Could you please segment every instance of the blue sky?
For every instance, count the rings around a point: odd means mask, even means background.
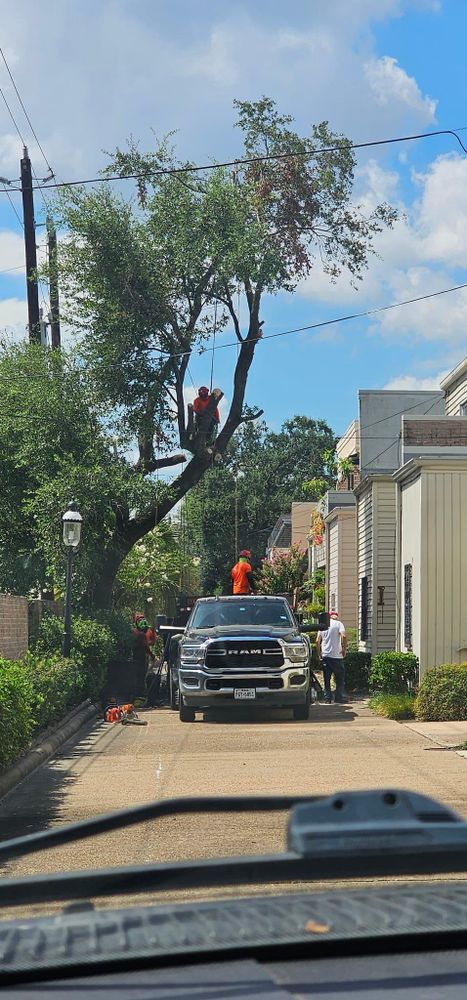
[[[43,0],[39,6],[32,0],[0,0],[1,41],[42,146],[60,179],[94,175],[105,162],[104,150],[123,144],[130,132],[149,148],[152,128],[160,135],[175,127],[179,152],[199,161],[234,156],[239,149],[232,108],[233,97],[253,99],[265,93],[276,99],[281,110],[293,114],[301,131],[324,118],[355,141],[467,126],[465,51],[467,5],[461,0],[291,0],[288,4],[274,0],[240,3],[235,0],[98,0]],[[448,136],[359,153],[355,195],[367,208],[384,198],[401,209],[400,222],[377,243],[381,258],[374,261],[356,293],[344,275],[333,287],[317,267],[294,295],[283,295],[264,301],[265,332],[272,333],[438,290],[467,280],[467,158]],[[466,354],[467,293],[459,293],[316,332],[296,334],[260,344],[249,382],[248,401],[264,408],[267,422],[275,428],[297,412],[326,419],[339,434],[355,416],[357,388],[437,386],[440,377]],[[21,337],[26,321],[24,274],[20,270],[0,275],[0,329]],[[5,196],[0,194],[0,272],[23,264],[20,227]],[[0,97],[0,176],[17,177],[22,146]],[[4,69],[0,65],[0,83],[28,142],[37,174],[47,173]],[[235,350],[221,350],[216,355],[215,382],[223,387],[228,401]],[[209,358],[194,359],[191,373],[196,384],[208,379]]]

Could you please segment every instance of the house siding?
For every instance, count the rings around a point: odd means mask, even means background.
[[[420,664],[421,673],[429,667],[439,664],[466,662],[467,656],[467,468],[463,471],[423,471],[421,478],[422,502],[421,506],[422,534],[422,557],[425,561],[424,583],[423,590],[425,605],[422,618]]]
[[[339,562],[338,585],[338,601],[337,608],[341,619],[346,627],[357,628],[358,586],[356,540],[356,514],[355,510],[340,512],[338,517],[339,529]]]
[[[445,396],[445,412],[447,416],[460,416],[460,405],[467,402],[467,372],[459,377],[452,385],[447,388]]]
[[[399,613],[398,617],[399,647],[402,651],[409,651],[405,641],[404,614],[405,610],[404,567],[409,564],[412,568],[412,650],[421,659],[421,644],[423,632],[422,625],[422,597],[421,580],[424,575],[424,567],[422,563],[422,517],[421,494],[421,477],[404,486],[400,491],[399,506],[401,521],[401,533],[399,579]]]
[[[326,526],[326,531],[328,542],[328,547],[327,564],[328,568],[327,577],[327,603],[329,608],[339,608],[339,559],[340,527],[338,517]]]
[[[362,490],[357,500],[358,559],[358,626],[359,648],[364,651],[371,652],[372,640],[372,595],[373,561],[372,557],[373,545],[373,484],[369,483],[367,487]],[[368,632],[365,640],[360,639],[361,615],[362,611],[361,602],[361,581],[363,577],[368,577]]]
[[[373,585],[373,633],[372,653],[396,649],[396,486],[392,479],[386,481],[378,481],[373,483],[373,527],[374,549]],[[383,604],[378,603],[380,587],[384,587]]]

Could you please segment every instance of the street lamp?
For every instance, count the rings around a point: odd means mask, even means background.
[[[76,503],[70,502],[68,510],[62,515],[63,537],[63,541],[67,551],[66,589],[63,643],[63,653],[64,657],[69,657],[71,645],[71,600],[72,578],[72,566],[73,550],[77,548],[80,541],[82,521],[82,517],[77,508]]]

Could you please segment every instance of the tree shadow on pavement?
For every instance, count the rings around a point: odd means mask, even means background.
[[[60,823],[64,801],[70,788],[78,778],[71,771],[72,762],[77,758],[91,753],[94,739],[103,724],[99,720],[93,719],[59,749],[54,756],[35,770],[0,800],[0,841],[41,831]]]

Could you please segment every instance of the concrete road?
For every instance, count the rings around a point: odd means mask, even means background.
[[[293,722],[287,712],[252,717],[220,716],[190,724],[179,723],[178,716],[166,709],[142,713],[149,725],[136,727],[95,723],[64,747],[54,760],[41,767],[0,802],[0,835],[2,839],[163,797],[216,794],[324,794],[347,789],[403,787],[437,797],[467,817],[467,761],[453,752],[433,752],[433,742],[407,726],[375,717],[363,702],[342,706],[313,706],[308,723]],[[169,818],[34,855],[1,867],[2,874],[24,874],[205,856],[280,851],[285,845],[285,821],[282,813],[258,816],[205,816]]]

